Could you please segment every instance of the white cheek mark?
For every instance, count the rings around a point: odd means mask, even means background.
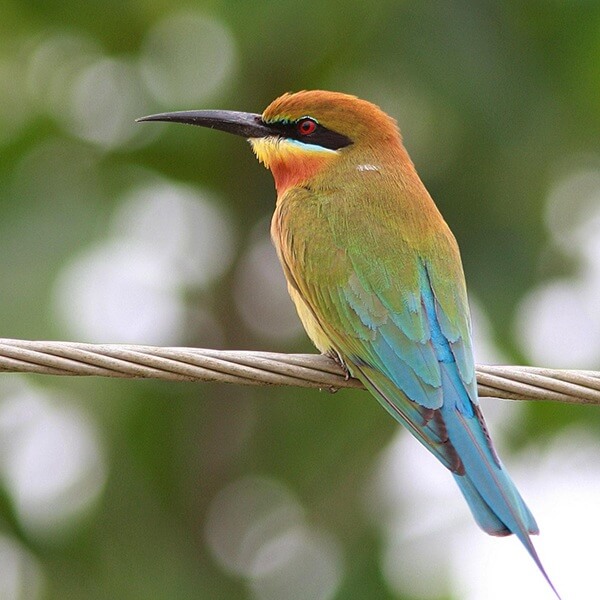
[[[379,167],[377,165],[369,164],[361,164],[356,167],[356,170],[361,171],[379,171]]]

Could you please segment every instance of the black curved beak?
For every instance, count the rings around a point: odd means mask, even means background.
[[[156,121],[181,123],[220,130],[247,138],[262,138],[277,135],[277,130],[263,121],[261,115],[252,113],[234,111],[212,110],[205,110],[162,113],[138,118],[136,122]]]

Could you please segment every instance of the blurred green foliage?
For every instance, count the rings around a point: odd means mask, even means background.
[[[316,88],[343,90],[376,102],[398,119],[406,144],[421,175],[460,242],[469,287],[491,322],[491,342],[512,363],[529,359],[513,328],[515,312],[524,295],[542,282],[577,272],[578,260],[551,244],[545,218],[546,197],[558,177],[574,165],[600,165],[600,3],[587,1],[427,2],[181,2],[177,0],[101,2],[3,0],[0,15],[0,272],[1,283],[0,322],[3,337],[39,339],[77,337],[57,314],[56,299],[61,274],[79,254],[106,241],[123,197],[134,187],[159,179],[209,190],[226,216],[235,253],[224,272],[205,285],[187,285],[180,293],[187,331],[175,341],[189,345],[296,352],[313,350],[303,334],[261,335],[239,314],[239,267],[256,237],[266,237],[274,199],[273,181],[240,139],[191,128],[134,124],[133,117],[165,110],[220,108],[259,112],[283,91]],[[91,505],[63,533],[44,536],[28,525],[7,483],[0,504],[0,531],[32,559],[39,585],[15,583],[20,596],[0,591],[0,598],[149,598],[153,599],[275,597],[247,586],[244,578],[221,567],[207,543],[206,520],[213,499],[226,485],[248,475],[280,481],[302,505],[307,522],[336,536],[343,567],[335,599],[400,598],[380,572],[381,534],[364,511],[365,493],[377,458],[397,428],[363,392],[331,394],[307,390],[30,377],[27,385],[54,394],[50,404],[76,406],[94,423],[107,472]],[[194,105],[164,100],[186,82],[166,64],[156,91],[144,76],[130,88],[133,74],[176,41],[162,37],[156,52],[148,40],[156,25],[183,11],[216,22],[223,49],[211,61],[230,51],[232,58],[205,96],[201,87]],[[516,447],[550,436],[571,422],[581,421],[597,433],[599,417],[588,408],[530,405],[506,442]],[[213,68],[203,54],[181,56],[191,81]],[[50,50],[49,40],[77,40],[64,51]],[[109,131],[102,128],[119,110],[126,116]],[[125,90],[129,95],[126,107],[111,104]],[[108,84],[95,89],[96,78],[108,72]],[[200,312],[211,326],[193,325]],[[16,378],[0,389],[8,397]]]

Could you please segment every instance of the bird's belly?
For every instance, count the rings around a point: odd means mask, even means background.
[[[299,317],[306,332],[314,344],[322,353],[327,354],[331,352],[332,348],[331,344],[327,336],[309,308],[295,288],[288,284],[288,291],[295,305]]]

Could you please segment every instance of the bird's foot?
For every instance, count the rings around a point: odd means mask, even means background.
[[[334,350],[330,350],[329,352],[325,353],[325,357],[326,356],[334,360],[342,370],[344,374],[345,381],[347,381],[352,377],[347,366],[341,356]]]

